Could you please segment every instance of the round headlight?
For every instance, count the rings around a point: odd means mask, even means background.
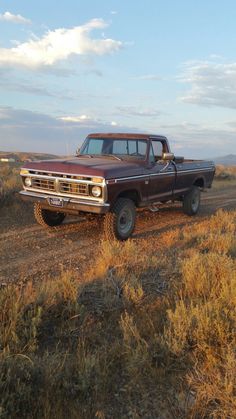
[[[93,196],[95,197],[99,197],[100,196],[102,192],[101,187],[97,186],[93,186],[91,191]]]
[[[25,186],[30,187],[32,183],[31,180],[31,178],[30,177],[26,177],[24,181],[25,185]]]

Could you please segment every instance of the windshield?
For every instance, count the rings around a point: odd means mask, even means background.
[[[146,155],[147,147],[147,140],[136,139],[102,138],[87,138],[85,142],[80,151],[80,155],[111,156],[111,155],[116,156],[122,158],[129,158],[131,157],[141,159],[145,159]]]

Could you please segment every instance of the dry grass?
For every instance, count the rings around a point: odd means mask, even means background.
[[[21,182],[19,174],[20,169],[20,165],[18,164],[0,164],[0,179],[2,180],[3,188],[3,200],[4,204],[8,204],[10,200],[11,203],[15,196],[16,192],[20,190],[21,186]]]
[[[236,166],[230,166],[228,167],[221,165],[217,166],[216,167],[216,171],[213,184],[213,188],[216,189],[223,188],[229,186],[229,185],[234,186],[236,185]]]
[[[21,163],[7,164],[0,163],[0,205],[1,219],[5,218],[4,219],[4,225],[3,222],[0,225],[3,229],[7,230],[10,224],[19,223],[23,225],[29,223],[32,219],[32,213],[31,208],[29,204],[23,202],[18,195],[18,192],[22,189],[22,185],[21,180],[19,175]]]
[[[99,253],[94,258],[85,272],[64,272],[56,279],[48,279],[43,282],[34,281],[22,286],[13,284],[0,288],[0,418],[95,418],[179,418],[221,418],[226,419],[236,417],[236,310],[236,211],[226,212],[221,210],[209,219],[156,236],[149,240],[142,238],[124,243],[112,243],[102,242]]]
[[[202,417],[227,418],[236,416],[236,361],[235,357],[236,299],[236,269],[235,252],[236,212],[231,213],[219,211],[216,215],[183,231],[177,229],[171,234],[160,236],[157,241],[129,241],[124,244],[102,242],[100,253],[91,265],[90,269],[79,277],[72,272],[63,272],[59,278],[34,285],[30,283],[24,286],[10,285],[0,290],[0,335],[1,345],[0,368],[1,416],[14,418],[45,417],[71,418],[114,417],[167,417]]]
[[[236,178],[236,166],[231,166],[227,167],[222,165],[220,165],[216,167],[215,179],[218,180],[235,180]]]

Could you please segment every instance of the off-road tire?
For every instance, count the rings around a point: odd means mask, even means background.
[[[200,190],[197,186],[193,186],[191,190],[189,191],[187,195],[184,196],[183,201],[183,209],[184,213],[190,216],[196,215],[199,210],[200,204],[200,199],[201,195]]]
[[[36,203],[34,205],[34,215],[37,222],[42,226],[47,228],[50,227],[54,227],[60,225],[63,221],[66,215],[63,213],[49,210],[42,208],[40,204]]]
[[[105,239],[111,241],[115,240],[119,240],[123,241],[128,239],[131,235],[134,229],[136,216],[135,204],[131,199],[125,198],[119,198],[116,202],[111,211],[105,215],[104,222],[104,231]]]

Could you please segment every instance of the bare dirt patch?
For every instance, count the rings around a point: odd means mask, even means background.
[[[74,270],[79,273],[84,271],[92,264],[98,253],[102,236],[102,223],[96,218],[89,221],[70,217],[66,218],[62,226],[49,230],[44,229],[35,223],[32,214],[32,208],[22,204],[16,200],[13,208],[9,206],[0,208],[1,219],[0,230],[0,283],[15,282],[25,282],[29,279],[36,281],[55,276],[67,269]],[[138,211],[136,229],[133,237],[133,241],[152,240],[156,247],[159,237],[176,228],[184,228],[203,220],[213,214],[219,209],[231,210],[236,208],[236,189],[234,185],[230,186],[222,185],[222,188],[218,187],[202,194],[201,210],[196,217],[189,217],[183,214],[181,204],[163,205],[157,212],[153,213],[146,209]]]

